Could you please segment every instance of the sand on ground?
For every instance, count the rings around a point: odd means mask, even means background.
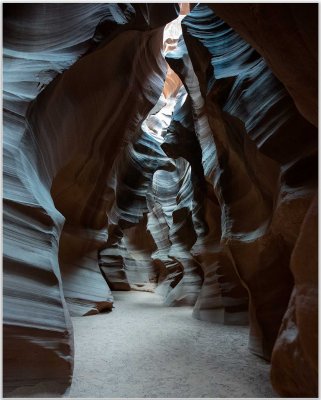
[[[115,300],[113,312],[90,316],[73,318],[75,341],[75,362],[73,382],[68,397],[77,398],[88,397],[92,398],[129,397],[175,398],[204,397],[216,398],[221,397],[279,397],[274,393],[269,380],[269,364],[248,351],[248,327],[226,326],[197,320],[192,318],[192,307],[163,307],[161,298],[153,293],[130,291],[132,292],[113,292]]]

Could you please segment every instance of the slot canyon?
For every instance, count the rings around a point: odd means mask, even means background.
[[[318,4],[298,3],[64,3],[3,3],[3,397],[318,397]]]

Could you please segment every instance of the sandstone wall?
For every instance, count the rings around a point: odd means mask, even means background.
[[[182,8],[178,19],[164,30],[164,26],[180,13],[175,4],[108,4],[8,4],[4,6],[4,276],[4,394],[8,396],[61,395],[70,386],[73,364],[73,337],[70,315],[90,315],[113,307],[112,290],[156,290],[169,306],[192,305],[194,317],[216,323],[250,325],[249,347],[252,352],[271,362],[271,380],[276,391],[283,396],[317,396],[317,131],[317,6],[298,4],[199,4]]]
[[[71,5],[49,4],[11,4],[4,7],[4,187],[4,395],[28,395],[34,393],[59,395],[69,387],[73,365],[73,341],[72,328],[65,298],[70,302],[71,311],[78,316],[111,307],[111,292],[99,272],[97,250],[106,241],[107,211],[106,181],[114,160],[127,139],[136,135],[139,125],[157,101],[162,90],[166,69],[166,65],[161,55],[163,26],[177,15],[175,5],[145,5],[87,4]]]

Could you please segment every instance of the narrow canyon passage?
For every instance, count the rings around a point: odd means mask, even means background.
[[[248,327],[230,326],[199,321],[192,317],[192,308],[187,306],[183,307],[167,307],[162,304],[162,298],[154,293],[130,291],[132,292],[114,292],[115,307],[112,312],[86,317],[74,317],[73,321],[75,340],[75,369],[69,397],[79,398],[90,397],[168,397],[211,397],[279,397],[274,393],[268,378],[269,372],[269,364],[248,351]]]
[[[315,397],[318,393],[318,49],[318,6],[314,4],[89,3],[6,3],[3,8],[3,364],[3,397],[150,397],[255,397]]]

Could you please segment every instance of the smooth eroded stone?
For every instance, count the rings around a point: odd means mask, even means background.
[[[229,254],[221,243],[221,210],[213,186],[214,177],[216,173],[216,150],[212,131],[209,125],[204,99],[202,96],[198,80],[193,68],[183,37],[181,37],[175,50],[167,54],[166,58],[168,62],[181,78],[190,97],[189,114],[193,119],[189,121],[190,133],[186,130],[177,130],[167,136],[164,145],[175,147],[181,155],[191,163],[194,192],[194,201],[198,206],[195,215],[197,231],[197,240],[192,247],[191,252],[202,267],[204,278],[201,290],[193,311],[193,316],[199,319],[215,322],[230,324],[248,324],[248,296],[246,290],[241,283]],[[184,113],[182,108],[179,116],[182,121]]]
[[[284,316],[279,335],[272,353],[271,370],[271,379],[273,386],[277,392],[286,397],[318,397],[318,391],[318,275],[317,261],[318,255],[318,205],[317,196],[315,196],[302,224],[299,236],[292,254],[291,263],[291,269],[294,275],[295,284],[287,311]]]
[[[73,333],[65,296],[73,313],[84,315],[96,312],[112,305],[110,291],[99,270],[97,253],[107,236],[107,208],[114,199],[105,183],[118,153],[132,137],[136,137],[141,123],[156,103],[162,89],[167,66],[161,54],[163,26],[178,14],[177,5],[64,4],[6,4],[4,10],[4,275],[4,395],[9,396],[27,396],[54,397],[62,394],[69,388],[73,366]],[[105,227],[105,239],[100,238]]]
[[[293,287],[293,277],[289,267],[291,254],[305,214],[315,190],[317,146],[315,128],[301,116],[281,82],[275,77],[262,57],[207,6],[198,4],[182,23],[184,39],[192,65],[198,80],[200,91],[205,100],[208,122],[213,135],[216,161],[212,168],[212,182],[221,211],[221,244],[225,246],[241,280],[250,293],[250,350],[269,360]]]
[[[318,80],[317,64],[318,44],[318,4],[232,4],[209,4],[211,8],[262,55],[273,72],[284,85],[293,99],[298,109],[309,122],[317,126],[318,120],[317,84]]]

